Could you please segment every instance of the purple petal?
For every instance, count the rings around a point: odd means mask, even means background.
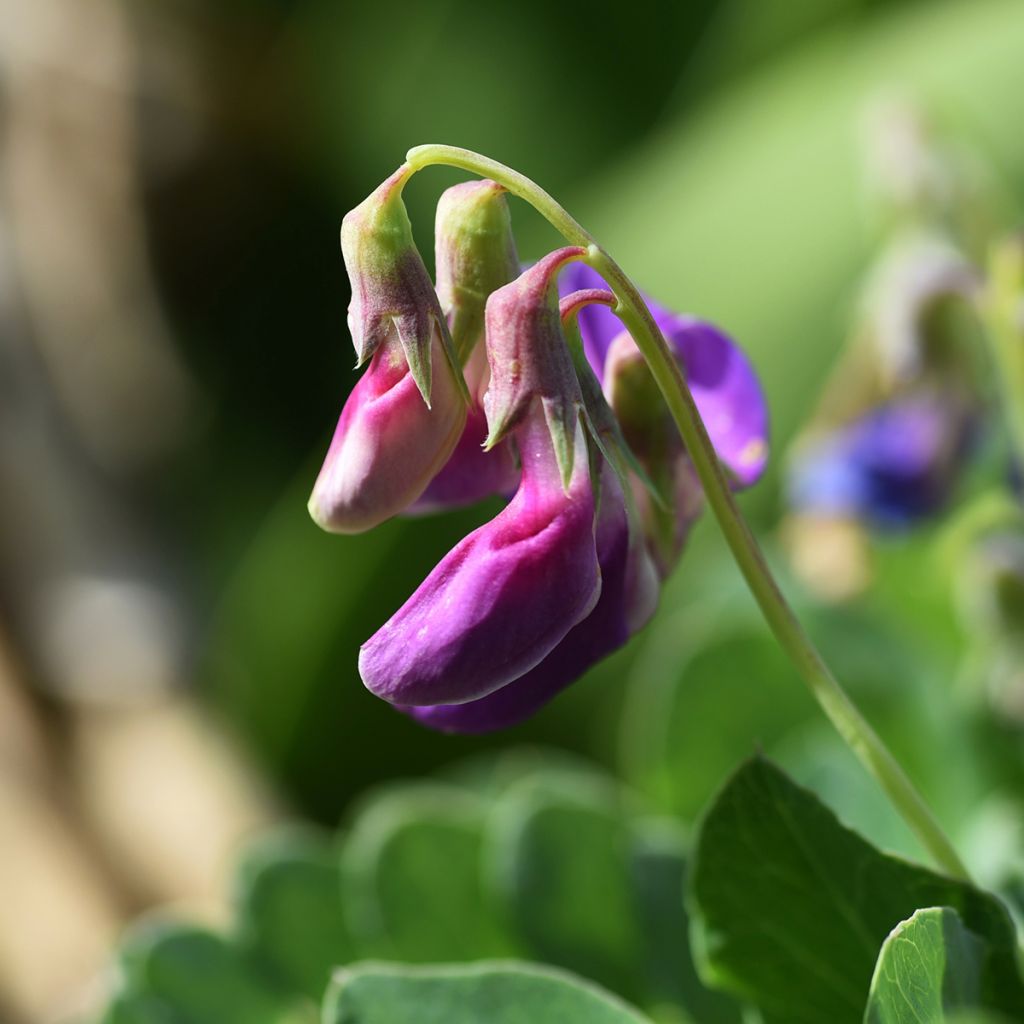
[[[720,460],[727,466],[739,487],[750,486],[762,475],[768,458],[769,419],[767,401],[752,365],[740,348],[728,335],[710,324],[685,316],[674,316],[659,324],[680,361],[699,412]]]
[[[642,545],[632,542],[622,495],[611,471],[605,471],[596,542],[602,580],[600,598],[589,616],[573,628],[543,661],[519,678],[487,696],[464,704],[401,708],[419,722],[439,731],[469,734],[483,733],[506,728],[527,719],[591,667],[625,643],[629,636],[649,620],[657,600],[657,581]]]
[[[516,434],[524,468],[520,488],[508,506],[492,521],[467,536],[440,562],[402,608],[362,647],[359,663],[361,677],[373,693],[397,705],[457,704],[487,695],[524,674],[540,662],[593,607],[601,590],[594,536],[594,504],[582,429],[577,427],[575,468],[567,491],[563,491],[557,462],[542,412],[537,407]]]

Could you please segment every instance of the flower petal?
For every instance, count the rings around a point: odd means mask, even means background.
[[[421,494],[437,471],[444,465],[462,433],[467,408],[446,362],[441,358],[431,386],[432,408],[425,406],[395,333],[374,352],[370,365],[348,397],[309,502],[310,515],[323,529],[343,533],[362,532],[401,512]],[[433,344],[436,357],[441,353],[441,342],[436,333]]]
[[[725,333],[708,323],[682,315],[669,317],[660,325],[681,364],[695,402],[719,458],[728,467],[739,487],[751,486],[762,475],[768,459],[769,418],[767,402],[753,366],[737,344]]]
[[[594,538],[594,503],[582,430],[577,424],[575,467],[567,491],[563,491],[558,464],[542,413],[536,405],[516,434],[524,468],[520,488],[508,506],[495,518],[465,538],[440,562],[402,608],[362,648],[359,661],[361,678],[374,694],[399,705],[426,705],[460,703],[488,695],[525,673],[542,660],[595,605],[601,588]]]
[[[438,731],[469,734],[483,733],[510,727],[533,715],[592,666],[622,645],[651,618],[657,601],[658,583],[642,544],[633,542],[622,495],[613,473],[606,467],[603,475],[601,509],[597,525],[596,542],[602,582],[600,598],[588,616],[574,627],[545,659],[525,674],[485,697],[462,704],[401,708],[421,723]]]

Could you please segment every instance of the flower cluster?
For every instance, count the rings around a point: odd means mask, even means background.
[[[341,242],[353,290],[350,325],[359,359],[370,364],[346,402],[310,502],[311,515],[327,530],[358,533],[396,514],[440,510],[499,494],[509,499],[498,515],[457,543],[391,618],[362,647],[358,667],[367,689],[429,727],[470,734],[503,728],[526,718],[644,625],[655,611],[661,581],[676,562],[703,501],[698,480],[640,353],[611,310],[616,301],[603,280],[582,262],[586,249],[563,247],[521,270],[502,187],[486,179],[454,186],[439,201],[436,224],[436,289],[415,249],[400,194],[408,173],[402,168],[344,219]],[[651,305],[657,320],[684,371],[717,452],[738,488],[755,482],[767,458],[767,412],[757,377],[737,346],[717,328]]]

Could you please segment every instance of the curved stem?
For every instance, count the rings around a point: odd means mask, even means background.
[[[892,753],[853,704],[820,655],[780,591],[758,543],[737,506],[730,487],[679,366],[636,287],[606,251],[555,200],[526,177],[493,160],[454,146],[430,145],[411,149],[406,159],[414,170],[432,164],[447,164],[493,179],[535,207],[571,244],[588,247],[587,262],[604,277],[619,302],[614,309],[646,359],[698,473],[707,500],[718,521],[736,561],[771,630],[830,721],[872,775],[939,866],[953,877],[968,879],[968,873],[947,836]]]

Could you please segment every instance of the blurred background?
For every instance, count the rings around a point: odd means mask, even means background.
[[[88,1003],[113,940],[130,916],[155,903],[180,902],[215,920],[224,907],[226,868],[240,839],[276,818],[302,817],[333,825],[368,783],[428,772],[459,757],[524,740],[573,751],[612,767],[689,821],[736,761],[761,743],[808,781],[837,788],[884,841],[914,849],[862,785],[755,624],[744,641],[694,659],[696,638],[755,616],[712,522],[702,522],[649,630],[532,721],[504,737],[455,739],[426,732],[365,692],[356,673],[357,650],[455,541],[494,509],[390,523],[362,538],[328,537],[309,520],[304,504],[354,373],[345,317],[349,296],[338,244],[339,221],[419,143],[446,142],[479,150],[511,164],[556,194],[658,300],[715,321],[739,338],[760,368],[773,412],[774,471],[742,503],[768,539],[782,515],[779,465],[845,339],[858,288],[880,229],[865,198],[864,130],[872,108],[896,95],[923,105],[995,170],[1009,228],[1024,190],[1024,8],[1015,0],[692,0],[681,4],[483,5],[466,0],[380,5],[314,0],[186,0],[129,4],[120,0],[6,0],[0,22],[0,943],[0,1019],[16,1024],[67,1018]],[[964,646],[942,578],[920,571],[928,537],[889,545],[880,584],[836,616],[793,581],[828,655],[860,683],[859,696],[962,838],[993,773],[1011,786],[1021,773],[1019,733],[1000,727],[1000,766],[969,771],[972,781],[928,774],[944,742],[943,702]],[[673,733],[653,764],[643,697],[662,677],[689,681]],[[430,264],[433,203],[458,174],[429,170],[406,191],[422,252]],[[519,203],[512,209],[523,258],[540,256],[556,238]]]

